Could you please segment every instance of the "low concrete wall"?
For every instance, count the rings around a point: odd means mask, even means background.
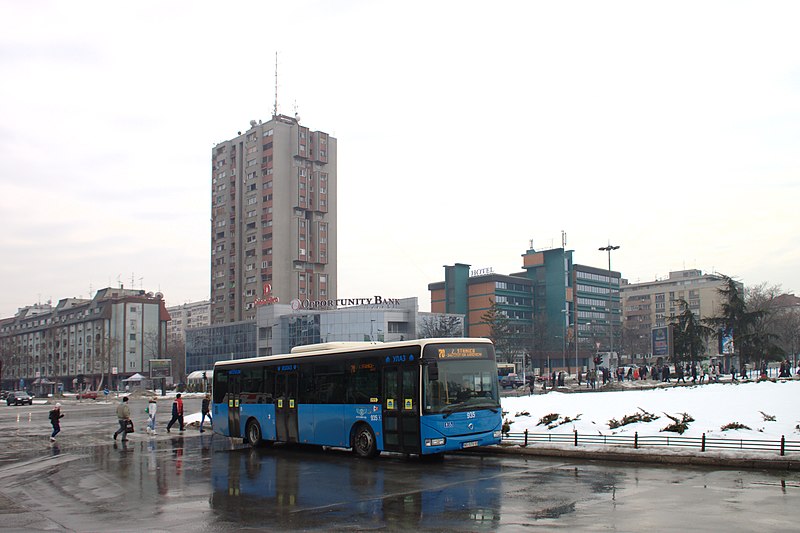
[[[589,448],[573,448],[575,449],[545,447],[534,444],[524,447],[513,445],[501,445],[470,450],[465,453],[483,453],[503,455],[518,455],[590,460],[596,461],[628,462],[684,466],[701,466],[731,469],[779,470],[786,471],[800,471],[800,458],[778,457],[774,458],[742,457],[734,457],[708,452],[701,455],[696,454],[654,453],[652,449],[646,451],[640,450],[621,450]]]

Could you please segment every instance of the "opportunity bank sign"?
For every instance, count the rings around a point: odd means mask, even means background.
[[[324,300],[293,299],[290,303],[293,310],[335,309],[340,307],[363,306],[370,306],[384,308],[395,308],[400,306],[400,300],[395,298],[387,298],[377,295],[370,298],[348,298]]]

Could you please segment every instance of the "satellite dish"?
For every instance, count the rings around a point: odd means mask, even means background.
[[[249,123],[251,127],[255,127],[257,124],[256,120],[250,120],[250,122]]]
[[[155,295],[156,299],[163,299],[163,293],[159,292],[158,291]]]

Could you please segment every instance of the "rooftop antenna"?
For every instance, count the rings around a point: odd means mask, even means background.
[[[273,111],[273,118],[277,116],[278,112],[278,53],[276,50],[275,57],[275,87],[274,98],[275,96]]]
[[[562,248],[566,249],[567,239],[567,235],[565,231],[563,230],[561,231],[562,237]]]

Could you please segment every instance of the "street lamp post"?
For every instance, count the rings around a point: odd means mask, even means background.
[[[561,311],[565,316],[563,332],[562,355],[562,366],[566,369],[566,354],[567,338],[569,319],[569,309],[562,309]]]
[[[578,362],[578,331],[577,322],[574,322],[569,325],[573,328],[573,340],[575,344],[575,363],[576,375],[579,367]]]
[[[620,248],[620,246],[614,246],[609,243],[606,247],[597,248],[600,251],[606,251],[608,255],[609,287],[608,309],[609,331],[609,367],[613,351],[613,310],[612,306],[611,273],[611,252]]]

